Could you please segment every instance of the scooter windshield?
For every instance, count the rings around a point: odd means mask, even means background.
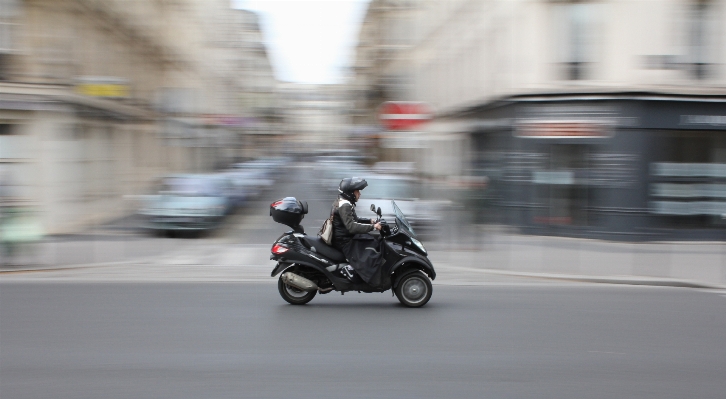
[[[413,229],[405,217],[405,216],[401,211],[396,204],[394,200],[392,200],[392,207],[394,211],[395,215],[399,222],[399,227],[404,229],[408,231],[409,232],[411,236],[416,237],[416,236]]]

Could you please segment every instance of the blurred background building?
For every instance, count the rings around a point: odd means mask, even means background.
[[[207,172],[250,154],[249,148],[263,137],[280,133],[280,113],[275,104],[276,86],[254,13],[231,9],[227,0],[0,0],[0,175],[15,197],[37,204],[42,211],[43,225],[48,233],[74,232],[91,224],[122,216],[126,211],[124,195],[146,193],[159,176],[173,172]]]
[[[352,67],[352,76],[349,89],[353,106],[351,113],[351,123],[358,139],[362,139],[373,156],[382,161],[411,161],[412,157],[407,149],[416,148],[415,135],[409,134],[402,135],[403,140],[396,140],[394,146],[389,139],[393,136],[402,137],[382,128],[379,118],[379,110],[382,104],[388,101],[414,100],[410,94],[413,78],[400,63],[404,59],[414,40],[415,28],[413,15],[423,4],[419,2],[408,0],[372,0],[369,5],[361,26]]]
[[[243,158],[251,158],[262,155],[274,155],[280,148],[277,144],[284,133],[284,109],[280,104],[281,99],[278,92],[278,82],[275,77],[259,22],[259,18],[256,13],[245,10],[234,10],[232,13],[233,23],[236,28],[235,33],[240,35],[238,43],[241,47],[241,51],[234,51],[239,63],[236,72],[242,89],[236,93],[239,98],[242,114],[244,118],[242,122]]]
[[[316,85],[293,83],[280,83],[279,93],[284,104],[284,117],[288,142],[286,148],[295,148],[296,152],[312,155],[321,151],[329,151],[343,149],[347,144],[350,122],[350,103],[347,96],[347,86],[335,84]]]
[[[623,239],[724,238],[726,208],[726,69],[724,65],[726,2],[716,0],[642,1],[557,1],[553,0],[499,1],[457,0],[445,1],[372,0],[361,30],[351,90],[358,103],[354,122],[361,125],[374,123],[378,105],[387,100],[428,102],[436,112],[433,122],[406,134],[416,138],[401,157],[416,159],[421,174],[434,178],[464,176],[483,178],[488,203],[499,223],[515,225],[534,233]]]
[[[350,78],[345,84],[312,85],[276,82],[257,14],[232,8],[228,0],[0,0],[0,186],[42,209],[43,227],[50,233],[70,232],[128,214],[127,196],[148,193],[161,176],[180,172],[210,172],[255,158],[294,154],[329,155],[342,149],[365,152],[354,156],[367,162],[402,162],[425,182],[451,187],[472,214],[489,213],[488,222],[516,226],[533,233],[623,239],[726,238],[726,69],[724,65],[726,0],[512,0],[371,0],[361,26]],[[427,123],[395,129],[381,120],[382,103],[427,104],[435,117]]]

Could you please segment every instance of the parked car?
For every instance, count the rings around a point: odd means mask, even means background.
[[[231,176],[236,186],[243,187],[251,196],[256,197],[265,190],[271,187],[276,179],[275,165],[262,161],[251,161],[247,162],[232,164],[231,168],[227,171],[229,176]]]
[[[144,219],[143,228],[160,231],[202,231],[215,228],[233,208],[233,200],[229,197],[230,187],[229,179],[221,175],[205,174],[181,174],[166,177],[162,180],[162,184],[157,195],[147,197],[146,204],[139,212]]]
[[[227,196],[231,202],[234,209],[244,206],[247,202],[256,198],[260,192],[260,188],[249,179],[247,173],[237,171],[230,170],[221,172],[218,174],[228,180],[228,192]]]

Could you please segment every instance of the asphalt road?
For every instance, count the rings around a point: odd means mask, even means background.
[[[369,398],[723,398],[726,392],[726,303],[724,293],[683,289],[571,284],[563,285],[435,286],[432,301],[422,309],[403,309],[390,294],[329,294],[316,297],[308,306],[285,305],[272,283],[5,283],[0,283],[0,397],[6,399],[43,398]]]

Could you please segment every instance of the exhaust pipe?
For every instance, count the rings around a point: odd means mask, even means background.
[[[318,286],[314,282],[310,280],[295,274],[291,272],[287,272],[282,274],[281,278],[283,282],[288,285],[292,286],[307,292],[310,292],[318,290]]]

